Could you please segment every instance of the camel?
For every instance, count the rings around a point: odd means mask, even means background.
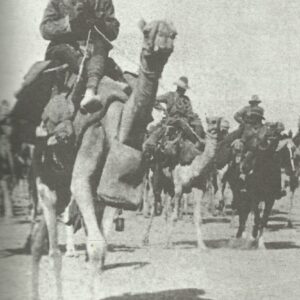
[[[243,159],[237,172],[241,174],[237,177],[241,180],[237,189],[233,189],[234,194],[238,191],[239,195],[234,195],[236,198],[236,205],[239,216],[239,227],[236,236],[238,240],[243,237],[247,219],[250,211],[254,211],[254,224],[252,232],[253,245],[261,249],[265,248],[263,236],[264,229],[267,225],[268,219],[275,201],[281,197],[281,184],[280,180],[281,172],[281,168],[289,169],[291,165],[290,154],[288,147],[284,146],[278,146],[280,136],[278,135],[276,123],[266,123],[260,129],[258,133],[258,138],[254,137],[248,142],[252,143],[251,149],[256,149],[246,153]],[[260,211],[259,206],[262,201],[265,205],[262,216],[260,216]]]
[[[155,173],[153,180],[157,180],[165,185],[162,187],[169,196],[165,202],[166,234],[167,234],[166,247],[170,248],[172,245],[171,239],[173,230],[178,219],[181,200],[182,200],[183,194],[191,192],[194,203],[194,222],[196,227],[198,248],[201,249],[205,249],[200,228],[201,224],[201,201],[206,190],[207,178],[214,167],[214,159],[217,149],[217,144],[218,118],[212,117],[207,119],[207,133],[204,151],[202,152],[197,152],[190,164],[186,165],[177,164],[173,169],[167,167]],[[151,216],[144,235],[143,242],[144,245],[149,245],[149,240],[150,232],[155,213],[155,204],[152,208]],[[153,189],[156,202],[160,202],[161,189],[156,187],[155,186],[155,181]]]
[[[154,176],[154,185],[153,189],[155,202],[160,202],[160,195],[163,188],[172,199],[167,198],[166,205],[167,236],[166,245],[167,248],[172,247],[171,237],[179,215],[180,204],[183,194],[191,192],[191,196],[194,200],[194,212],[193,214],[197,237],[197,245],[200,250],[205,250],[206,248],[202,238],[201,227],[202,220],[201,217],[201,202],[207,190],[207,183],[212,171],[221,170],[232,160],[232,143],[241,136],[243,128],[240,128],[223,137],[223,133],[220,125],[223,118],[215,117],[206,118],[208,124],[207,129],[208,133],[206,146],[203,153],[196,154],[191,164],[184,166],[177,164],[175,168],[171,171],[166,172],[158,171],[159,175]],[[155,205],[152,209],[151,216],[143,237],[143,244],[148,246],[151,227],[155,213]],[[155,182],[158,182],[160,186],[155,186]],[[171,210],[171,218],[169,215]],[[212,131],[214,134],[210,135]]]
[[[139,72],[131,94],[126,102],[122,99],[115,99],[109,106],[100,124],[96,123],[87,128],[82,137],[74,162],[66,165],[71,165],[71,194],[79,206],[87,231],[87,238],[86,243],[91,271],[90,289],[92,299],[94,294],[94,282],[98,275],[103,270],[109,230],[112,224],[116,209],[107,205],[103,198],[97,200],[97,195],[101,194],[101,189],[97,191],[99,181],[103,180],[103,172],[113,146],[119,157],[125,154],[122,150],[130,148],[135,154],[140,152],[147,126],[150,121],[160,78],[164,67],[173,51],[176,31],[172,24],[164,21],[154,21],[147,24],[143,21],[139,23],[144,37],[140,60]],[[58,247],[56,215],[60,213],[67,205],[55,190],[51,188],[37,177],[37,184],[44,216],[36,232],[33,247],[33,269],[32,286],[34,299],[39,299],[39,287],[38,283],[39,273],[39,263],[41,258],[43,241],[47,235],[48,229],[49,241],[49,256],[53,262],[57,299],[62,299],[61,269],[62,265],[61,254]],[[66,155],[56,156],[56,163],[59,158],[66,159]],[[118,174],[111,174],[112,179]],[[64,199],[69,198],[70,195],[65,195]]]

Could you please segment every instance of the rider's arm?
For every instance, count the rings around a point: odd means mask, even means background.
[[[194,119],[195,115],[190,99],[186,96],[185,97],[185,103],[187,116],[191,117],[192,119],[193,117]]]
[[[117,37],[119,33],[119,29],[120,25],[119,21],[116,19],[114,6],[112,2],[112,0],[107,0],[98,2],[99,3],[96,7],[95,15],[96,17],[96,27],[111,41],[115,40]]]
[[[68,37],[72,34],[68,15],[63,15],[60,11],[59,7],[60,3],[58,0],[50,0],[44,12],[44,15],[42,21],[40,25],[40,31],[44,39],[48,40],[52,40],[57,38]]]
[[[243,124],[244,122],[244,118],[247,111],[247,108],[245,107],[235,113],[234,116],[235,121],[239,123],[239,124]]]

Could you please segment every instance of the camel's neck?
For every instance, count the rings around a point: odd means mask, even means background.
[[[160,72],[155,72],[149,71],[149,68],[145,68],[142,63],[142,67],[140,69],[138,78],[134,89],[130,97],[126,103],[123,112],[120,127],[119,140],[123,143],[127,144],[135,148],[140,149],[142,145],[144,134],[145,134],[147,125],[152,121],[152,110],[155,103],[158,86],[159,76],[160,78]]]
[[[191,182],[198,177],[204,175],[211,165],[215,156],[217,147],[217,138],[213,136],[208,135],[204,151],[202,154],[195,157],[190,166],[190,170],[189,174],[187,178],[188,182]]]

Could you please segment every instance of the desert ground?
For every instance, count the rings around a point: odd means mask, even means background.
[[[266,250],[245,249],[232,242],[237,225],[237,217],[231,223],[231,212],[228,207],[225,216],[212,216],[204,204],[203,231],[207,251],[199,251],[196,247],[196,242],[191,215],[188,211],[178,223],[174,235],[174,248],[164,249],[164,217],[156,217],[149,247],[141,246],[142,235],[148,219],[139,213],[125,212],[125,232],[116,232],[113,228],[109,241],[109,251],[104,272],[99,278],[97,290],[97,299],[114,300],[164,300],[168,299],[209,300],[251,300],[300,299],[300,204],[299,192],[296,196],[296,206],[293,214],[294,228],[289,230],[286,226],[288,199],[284,198],[276,202],[265,236]],[[31,258],[23,249],[30,224],[27,215],[27,197],[15,197],[15,217],[10,222],[0,219],[0,262],[1,276],[0,280],[1,300],[19,300],[30,299]],[[88,265],[85,261],[84,233],[80,231],[75,236],[79,257],[63,257],[63,278],[65,300],[87,299]],[[42,300],[54,299],[54,283],[48,258],[45,254],[42,260],[41,283]],[[65,253],[65,225],[59,225],[61,251]],[[252,217],[250,216],[247,232],[250,233]]]

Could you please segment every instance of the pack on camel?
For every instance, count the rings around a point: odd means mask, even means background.
[[[141,22],[140,26],[144,37],[141,55],[139,72],[128,100],[124,102],[123,92],[121,99],[115,96],[119,91],[112,90],[110,99],[105,110],[98,118],[103,117],[101,123],[97,122],[88,127],[83,133],[77,152],[73,155],[70,139],[65,140],[63,136],[52,135],[46,142],[46,146],[40,155],[37,178],[39,197],[43,210],[43,217],[36,230],[32,247],[33,261],[33,273],[32,277],[33,299],[39,299],[39,263],[42,255],[43,243],[48,233],[49,239],[49,255],[53,262],[56,285],[57,298],[62,300],[62,292],[61,271],[62,263],[57,238],[57,223],[56,218],[65,208],[71,196],[76,200],[83,218],[87,231],[87,250],[91,267],[91,294],[93,299],[94,289],[94,282],[103,268],[107,245],[107,238],[117,207],[128,209],[137,209],[140,197],[139,193],[142,189],[143,166],[141,149],[147,125],[151,120],[151,115],[159,82],[164,66],[173,50],[176,31],[172,24],[162,21],[156,21],[149,23]],[[85,115],[78,112],[74,121],[74,127],[78,124],[82,124],[82,120],[91,114]],[[99,95],[103,94],[106,85],[105,77],[101,82],[99,88]],[[64,171],[55,177],[49,173],[57,171]],[[84,103],[84,109],[89,111],[89,103]],[[64,128],[72,126],[69,122],[64,122]]]
[[[252,210],[254,213],[254,224],[252,232],[253,241],[249,244],[262,249],[265,247],[263,237],[263,231],[266,226],[273,206],[276,199],[280,199],[282,195],[281,186],[281,168],[289,169],[291,166],[290,153],[286,144],[279,146],[280,136],[278,133],[277,123],[265,123],[259,130],[256,136],[249,140],[249,144],[245,145],[246,152],[240,163],[236,176],[240,180],[238,184],[234,183],[237,188],[232,189],[234,196],[239,217],[239,227],[236,236],[238,240],[242,238],[248,216]],[[262,201],[265,205],[262,216],[261,217],[259,205]]]
[[[240,135],[240,131],[232,133],[226,138],[218,143],[221,134],[220,127],[220,118],[212,117],[207,119],[207,131],[204,151],[199,151],[191,141],[187,140],[182,140],[177,136],[174,140],[163,143],[164,147],[156,152],[152,163],[153,175],[152,181],[154,197],[154,204],[149,222],[144,235],[143,243],[147,245],[149,242],[149,237],[157,203],[161,203],[161,192],[164,190],[171,198],[168,199],[165,211],[167,224],[166,225],[167,236],[166,247],[172,247],[171,239],[173,230],[178,219],[180,206],[183,194],[192,192],[194,201],[194,222],[196,227],[198,248],[202,250],[206,248],[202,238],[201,227],[201,203],[203,196],[207,189],[207,183],[209,178],[216,168],[223,168],[229,160],[232,142]],[[168,157],[167,161],[164,157]]]

